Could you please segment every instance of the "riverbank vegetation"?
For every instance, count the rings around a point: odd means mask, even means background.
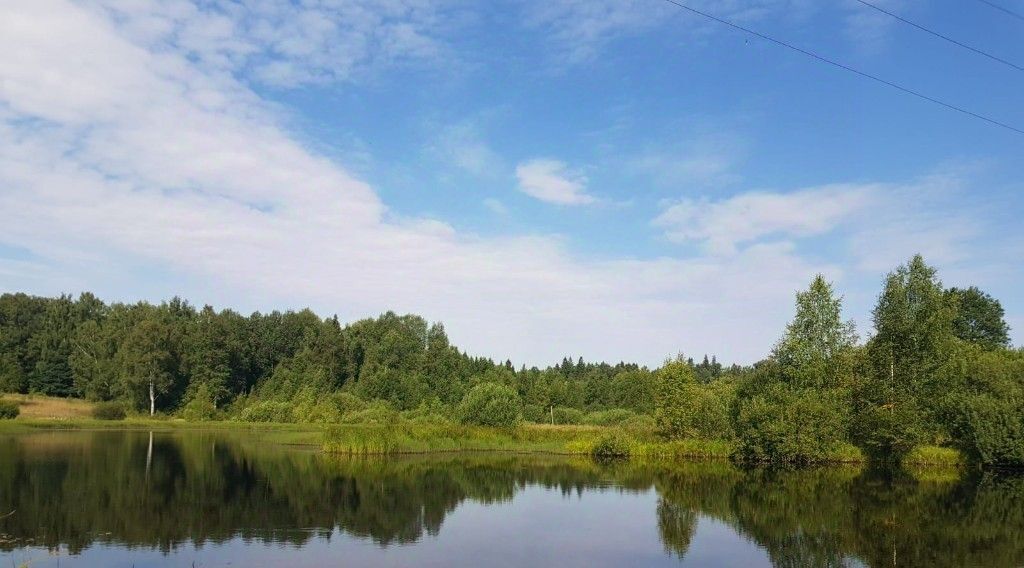
[[[1000,302],[975,288],[945,288],[919,255],[888,275],[873,314],[874,332],[862,343],[851,323],[843,321],[841,299],[821,276],[796,296],[796,313],[768,357],[752,366],[724,366],[714,357],[674,357],[655,370],[631,363],[594,363],[568,357],[544,370],[471,356],[450,345],[443,326],[413,315],[388,314],[342,326],[336,316],[323,319],[309,311],[243,315],[229,310],[197,309],[177,297],[162,304],[106,304],[91,294],[43,298],[19,294],[0,295],[0,391],[80,398],[102,403],[98,418],[119,421],[122,409],[132,416],[175,417],[193,423],[226,422],[319,425],[327,450],[343,453],[477,449],[509,449],[623,456],[696,457],[731,456],[740,462],[810,463],[872,460],[882,462],[964,459],[988,466],[1024,467],[1024,352],[1011,348]]]

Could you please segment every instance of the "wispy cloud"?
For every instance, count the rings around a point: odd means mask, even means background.
[[[499,216],[508,216],[510,212],[507,206],[498,199],[488,198],[483,201],[484,206],[493,213]]]
[[[503,160],[485,140],[478,121],[473,119],[468,119],[438,127],[431,126],[437,133],[427,149],[427,153],[447,165],[477,177],[493,178],[508,174],[508,168]]]
[[[746,152],[746,143],[737,136],[719,134],[699,134],[686,142],[667,149],[659,147],[650,149],[630,159],[626,166],[631,170],[648,177],[658,186],[672,190],[689,189],[713,189],[739,182],[742,178],[736,169]]]
[[[618,40],[638,35],[667,24],[684,33],[698,36],[715,29],[719,24],[682,12],[679,8],[664,2],[651,2],[643,0],[538,0],[525,4],[525,22],[528,27],[543,30],[556,50],[556,59],[562,64],[577,64],[591,61],[600,56],[608,45]],[[748,23],[760,20],[772,14],[780,14],[786,17],[802,17],[809,9],[806,0],[690,0],[689,4],[715,15],[740,23]]]
[[[586,193],[587,178],[580,173],[569,169],[566,164],[558,160],[546,159],[536,159],[519,164],[516,169],[516,174],[519,184],[519,190],[537,199],[550,203],[562,205],[585,205],[595,203],[595,198]]]
[[[677,242],[697,241],[701,243],[710,251],[716,253],[735,253],[738,245],[755,241],[765,237],[803,237],[822,234],[832,230],[840,223],[860,213],[882,189],[877,185],[834,185],[786,193],[750,192],[719,200],[701,199],[685,199],[669,206],[653,222],[655,226],[663,228],[668,239]]]
[[[225,72],[242,71],[259,82],[280,87],[292,87],[309,83],[351,80],[380,67],[428,63],[453,55],[441,36],[456,18],[447,16],[452,9],[442,1],[414,0],[361,0],[301,2],[264,2],[257,0],[240,0],[229,3],[151,0],[122,1],[112,0],[85,0],[93,11],[118,21],[118,31],[140,46],[178,52],[208,70]]]

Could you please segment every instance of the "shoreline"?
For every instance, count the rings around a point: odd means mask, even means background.
[[[495,428],[419,423],[385,426],[370,424],[324,425],[318,424],[221,421],[189,421],[177,418],[147,418],[131,417],[124,420],[112,421],[89,418],[22,418],[0,421],[0,435],[24,434],[46,432],[71,432],[136,431],[238,433],[255,435],[270,443],[316,449],[326,455],[414,455],[476,453],[480,452],[549,455],[571,457],[592,456],[596,443],[608,436],[625,436],[629,441],[629,459],[661,462],[674,460],[697,461],[731,461],[733,443],[726,440],[683,440],[667,442],[654,440],[649,433],[625,433],[619,428],[592,426],[558,426],[525,424],[510,430]],[[913,452],[903,466],[917,468],[961,469],[969,466],[957,450],[924,445]],[[841,449],[835,458],[809,467],[863,467],[869,462],[856,448],[849,446]],[[796,467],[792,464],[748,464],[753,467]]]

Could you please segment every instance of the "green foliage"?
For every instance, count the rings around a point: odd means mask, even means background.
[[[565,425],[576,425],[582,423],[584,414],[581,410],[565,407],[556,407],[551,412],[554,424]]]
[[[631,432],[640,432],[645,433],[654,432],[657,426],[655,418],[649,415],[634,415],[618,425],[624,430]]]
[[[1013,467],[1024,467],[1024,351],[992,350],[977,344],[957,350],[950,366],[946,371],[951,377],[950,387],[942,398],[942,419],[950,428],[952,443],[974,461],[990,466]]]
[[[752,378],[744,383],[737,396],[733,411],[733,421],[738,438],[737,457],[743,461],[811,463],[829,460],[846,441],[850,417],[850,388],[854,378],[854,350],[856,338],[852,324],[843,321],[841,315],[841,299],[835,296],[831,285],[818,275],[807,290],[796,294],[796,313],[785,334],[773,351],[771,359],[761,364]]]
[[[401,418],[400,413],[394,409],[387,403],[383,401],[374,401],[362,409],[349,412],[342,415],[340,422],[347,424],[369,424],[384,425],[393,424]]]
[[[549,423],[550,419],[548,413],[548,409],[536,404],[524,404],[522,415],[524,421],[536,423]]]
[[[207,421],[216,419],[218,415],[217,409],[214,400],[214,395],[207,383],[201,383],[196,389],[191,398],[184,406],[180,413],[181,417],[187,420],[194,421]]]
[[[628,458],[631,454],[632,441],[619,432],[614,431],[600,437],[594,445],[591,451],[592,457],[605,459],[614,458]]]
[[[295,422],[295,417],[293,413],[293,408],[290,403],[269,401],[255,401],[244,408],[238,416],[238,420],[249,422],[269,422],[286,423]]]
[[[125,420],[127,413],[124,404],[120,402],[99,402],[92,408],[92,417],[101,420]]]
[[[518,423],[521,418],[521,405],[519,397],[515,390],[510,387],[496,383],[486,382],[477,385],[468,392],[459,405],[457,411],[459,418],[463,423],[468,424],[485,426],[510,427]]]
[[[7,419],[16,419],[20,413],[20,409],[18,404],[12,401],[0,400],[0,420]]]
[[[772,364],[761,377],[756,377],[738,396],[734,420],[738,438],[737,457],[743,461],[811,463],[831,460],[845,441],[847,429],[848,400],[838,395],[839,391],[834,389],[816,391],[812,389],[798,388],[776,378],[777,369]]]
[[[666,362],[657,372],[657,392],[655,417],[658,433],[664,440],[676,440],[690,438],[704,439],[727,438],[732,437],[729,412],[733,391],[731,386],[719,381],[706,385],[698,384],[692,365],[680,358]]]
[[[938,419],[937,403],[948,387],[946,374],[941,372],[954,348],[956,339],[953,333],[955,310],[946,296],[933,268],[918,255],[890,274],[873,314],[876,334],[867,345],[869,368],[857,391],[858,407],[853,429],[855,439],[868,455],[880,460],[898,461],[917,445],[938,439],[943,427]]]
[[[619,426],[632,420],[636,415],[633,411],[621,408],[591,412],[583,416],[581,423],[584,424],[602,426]]]
[[[967,288],[951,288],[945,292],[947,299],[955,309],[955,315],[952,322],[954,335],[963,340],[990,349],[1009,347],[1009,327],[1004,318],[1004,311],[999,301],[974,286]]]

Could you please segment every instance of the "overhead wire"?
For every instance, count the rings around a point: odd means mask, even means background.
[[[988,0],[977,0],[995,9],[1003,12],[1006,14],[1021,20],[1024,21],[1024,14],[1019,13],[1004,7]]]
[[[902,92],[943,107],[1019,134],[1024,135],[1024,130],[996,119],[975,112],[962,107],[936,98],[867,72],[863,71],[787,42],[697,9],[676,0],[663,0],[684,10],[794,51],[824,63],[871,80]]]
[[[969,45],[941,33],[932,30],[907,19],[882,7],[865,0],[855,0],[861,4],[886,15],[940,39],[1000,63],[1010,67],[1019,71],[1024,71],[1024,67],[995,55]]]

